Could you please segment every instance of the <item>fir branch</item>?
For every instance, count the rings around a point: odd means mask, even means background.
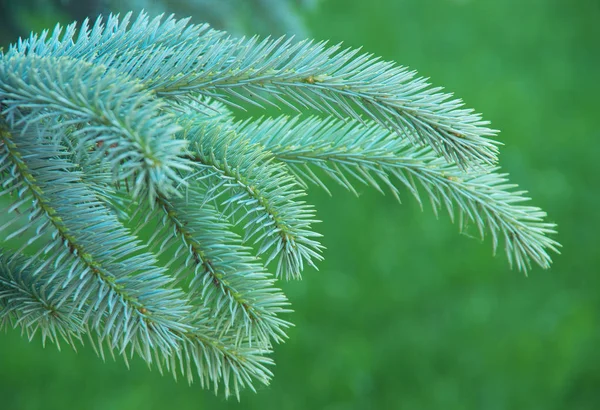
[[[540,208],[522,204],[529,200],[523,191],[515,191],[518,185],[508,184],[507,174],[497,174],[497,167],[465,173],[458,165],[448,163],[429,149],[417,149],[402,139],[372,123],[364,125],[354,122],[346,123],[336,120],[323,120],[314,117],[306,119],[281,117],[259,121],[249,120],[235,125],[237,131],[254,143],[260,144],[290,166],[299,177],[326,188],[324,182],[312,171],[311,167],[320,169],[343,186],[356,194],[349,176],[382,192],[381,184],[389,188],[394,195],[398,197],[398,191],[391,179],[396,180],[406,187],[421,202],[420,196],[415,182],[419,183],[428,196],[435,211],[445,206],[453,220],[456,208],[461,231],[471,222],[475,224],[483,240],[486,229],[492,235],[494,253],[500,240],[504,239],[506,253],[510,263],[514,262],[519,270],[526,271],[531,268],[530,260],[545,268],[549,268],[551,261],[548,251],[558,252],[558,243],[547,236],[555,233],[555,225],[543,221],[546,215]]]

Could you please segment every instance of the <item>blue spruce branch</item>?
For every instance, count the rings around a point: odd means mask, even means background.
[[[191,141],[192,154],[189,159],[198,165],[196,177],[207,186],[206,201],[220,201],[230,216],[242,209],[237,223],[245,222],[246,239],[254,238],[254,243],[259,245],[258,254],[268,253],[266,263],[278,258],[276,275],[291,278],[299,277],[305,261],[314,267],[313,259],[322,260],[320,253],[321,245],[312,238],[320,236],[311,229],[311,224],[315,222],[313,209],[304,202],[299,200],[305,193],[286,169],[279,164],[273,163],[271,153],[263,150],[256,144],[252,144],[237,136],[234,131],[210,121],[200,121],[186,126],[186,138]]]
[[[47,339],[60,347],[61,339],[74,348],[85,332],[82,315],[71,298],[64,298],[57,282],[48,280],[49,272],[44,272],[34,275],[33,272],[38,270],[39,266],[30,263],[23,255],[18,255],[3,249],[0,253],[0,328],[11,326],[16,327],[20,325],[30,340],[39,330],[44,345]]]
[[[506,253],[510,263],[514,262],[519,270],[531,269],[531,260],[545,268],[549,268],[551,261],[546,249],[557,252],[559,244],[547,236],[555,233],[555,224],[544,222],[546,215],[540,208],[521,204],[529,200],[525,191],[516,191],[517,185],[508,183],[507,174],[498,173],[499,167],[488,167],[484,170],[465,173],[461,168],[438,157],[430,148],[416,148],[409,143],[407,138],[402,139],[387,130],[379,129],[372,123],[343,122],[335,119],[323,120],[314,117],[305,119],[283,117],[256,121],[247,120],[234,126],[238,131],[274,154],[276,158],[290,166],[299,178],[326,188],[326,184],[310,168],[319,169],[356,195],[355,189],[347,176],[383,192],[381,185],[387,188],[399,199],[399,192],[394,180],[406,188],[421,202],[417,181],[430,199],[435,213],[444,206],[452,219],[458,214],[460,229],[465,229],[469,223],[474,223],[483,239],[486,229],[491,234],[494,253],[500,240],[504,240]]]
[[[287,338],[289,302],[276,284],[276,277],[299,278],[306,265],[316,266],[322,258],[314,210],[305,200],[310,183],[326,189],[330,178],[356,194],[356,182],[400,197],[405,189],[420,202],[427,197],[436,213],[445,207],[462,230],[473,223],[482,236],[490,234],[494,250],[503,243],[510,263],[525,272],[534,263],[546,269],[560,246],[553,238],[555,227],[498,168],[496,134],[478,114],[407,69],[366,54],[321,42],[231,37],[224,32],[170,17],[150,19],[144,12],[134,19],[131,14],[61,27],[21,40],[0,56],[0,192],[8,217],[0,227],[4,238],[0,252],[0,326],[19,326],[31,339],[38,331],[44,340],[73,345],[86,334],[99,355],[139,356],[150,365],[172,373],[239,397],[241,388],[271,381],[271,347]],[[226,106],[292,107],[299,116],[239,120]],[[275,277],[268,273],[272,261]]]
[[[274,287],[274,280],[268,275],[260,261],[250,253],[251,249],[242,245],[241,240],[222,219],[217,211],[208,204],[201,206],[193,205],[202,203],[206,200],[204,194],[200,188],[186,190],[186,198],[158,199],[159,217],[162,216],[163,229],[155,229],[154,237],[163,239],[155,253],[162,252],[169,248],[175,248],[169,264],[180,268],[173,268],[173,276],[180,279],[191,276],[189,290],[190,298],[199,297],[217,321],[217,331],[223,330],[235,332],[239,340],[257,341],[258,344],[269,344],[271,340],[282,342],[286,336],[284,329],[292,325],[278,316],[283,313],[289,312],[287,299],[280,290]],[[142,213],[148,213],[147,209],[142,209]]]

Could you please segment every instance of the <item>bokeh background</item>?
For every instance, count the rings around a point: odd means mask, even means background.
[[[422,211],[407,194],[402,205],[365,187],[357,198],[334,186],[332,199],[315,188],[308,199],[316,205],[327,250],[319,271],[308,270],[301,282],[281,283],[296,309],[288,318],[295,323],[288,342],[275,348],[275,378],[269,387],[258,386],[258,393],[244,392],[240,403],[159,374],[135,359],[129,371],[121,360],[102,363],[89,347],[59,352],[54,346],[42,347],[39,338],[29,343],[16,330],[0,335],[0,409],[25,409],[327,409],[466,409],[591,410],[600,409],[600,259],[599,255],[600,205],[600,113],[600,2],[596,0],[357,0],[277,1],[253,0],[146,2],[192,16],[195,22],[209,21],[238,33],[294,32],[357,47],[410,67],[459,96],[501,130],[502,166],[558,224],[563,251],[550,271],[535,269],[526,277],[510,268],[502,255],[491,256],[491,244],[459,234],[445,214],[437,220],[429,208]],[[0,44],[5,46],[19,36],[106,8],[115,10],[139,7],[142,1],[82,1],[0,0]]]

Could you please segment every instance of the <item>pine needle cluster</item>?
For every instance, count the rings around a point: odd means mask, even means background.
[[[544,221],[545,212],[527,204],[528,198],[498,170],[496,134],[480,116],[412,71],[356,50],[319,42],[287,39],[232,38],[225,33],[171,17],[151,19],[144,13],[133,19],[131,14],[56,28],[20,41],[0,55],[0,196],[7,199],[9,219],[0,229],[0,326],[20,327],[30,338],[39,332],[44,340],[76,346],[85,336],[100,355],[119,354],[126,360],[135,355],[160,369],[235,395],[256,383],[269,384],[272,346],[286,339],[288,302],[275,280],[299,278],[305,266],[315,266],[322,257],[314,208],[304,200],[308,186],[337,183],[355,193],[357,183],[399,196],[404,193],[430,201],[435,212],[445,208],[461,229],[474,225],[483,237],[489,234],[494,250],[502,245],[510,262],[524,272],[534,263],[546,269],[552,263],[548,251],[557,251],[553,224]],[[238,120],[228,107],[291,107],[297,115]]]

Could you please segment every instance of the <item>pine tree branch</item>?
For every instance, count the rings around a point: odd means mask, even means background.
[[[236,125],[237,131],[254,143],[260,144],[292,168],[299,177],[324,187],[323,181],[310,168],[319,168],[350,191],[357,193],[347,176],[351,176],[360,182],[374,187],[383,193],[380,183],[389,188],[394,195],[398,197],[398,191],[391,179],[401,182],[421,202],[420,196],[415,182],[419,183],[431,200],[434,211],[446,207],[452,219],[457,210],[461,230],[466,228],[469,222],[474,223],[483,239],[486,228],[491,235],[495,252],[499,242],[503,237],[508,260],[524,272],[531,268],[530,260],[545,268],[549,268],[551,261],[548,251],[558,252],[558,243],[547,236],[555,233],[555,224],[544,222],[546,215],[540,208],[521,204],[529,200],[523,191],[514,191],[517,185],[509,184],[505,174],[499,174],[496,167],[480,171],[466,172],[454,164],[450,164],[429,149],[417,149],[408,142],[370,122],[365,125],[354,122],[347,123],[336,120],[322,120],[314,117],[306,119],[283,117],[258,121],[247,121]]]

